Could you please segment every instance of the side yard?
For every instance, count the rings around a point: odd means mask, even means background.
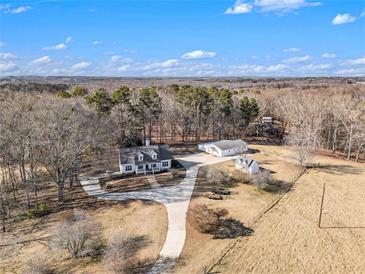
[[[48,254],[55,273],[105,273],[106,271],[101,256],[88,256],[77,259],[71,259],[67,253],[54,250],[52,244],[56,228],[60,223],[73,214],[73,209],[68,209],[63,211],[51,213],[43,217],[39,218],[25,219],[14,224],[11,231],[0,239],[0,273],[22,273],[28,262],[39,255]],[[84,212],[94,219],[96,223],[100,224],[102,238],[106,240],[112,230],[118,228],[122,228],[125,238],[132,239],[139,239],[133,244],[135,252],[133,256],[133,261],[147,265],[157,259],[166,237],[167,227],[167,215],[165,207],[159,203],[138,201],[118,202],[97,202],[95,198],[91,197],[82,197],[83,193],[79,198],[80,200],[75,199],[74,203],[78,203],[75,207],[70,204],[65,205],[71,208],[84,208]],[[94,228],[90,226],[90,231]],[[140,225],[147,223],[149,225]],[[85,203],[89,200],[90,203]]]
[[[234,165],[234,161],[229,161],[214,165],[200,168],[192,200],[189,209],[190,212],[196,205],[201,204],[206,205],[210,208],[222,208],[228,210],[229,216],[242,224],[246,227],[250,228],[257,217],[269,207],[287,188],[292,180],[300,173],[301,169],[294,159],[282,157],[280,152],[275,149],[278,147],[264,146],[252,146],[258,150],[256,154],[252,154],[251,157],[259,161],[261,166],[271,172],[272,179],[276,182],[279,187],[277,192],[268,192],[253,185],[240,183]],[[187,239],[183,250],[181,262],[176,269],[176,273],[196,273],[203,270],[205,266],[210,265],[213,259],[218,257],[225,248],[235,240],[229,239],[215,239],[211,234],[203,234],[197,230],[191,217],[189,215],[187,226]],[[234,181],[229,189],[235,193],[229,199],[221,200],[215,200],[209,199],[205,196],[212,190],[212,183],[207,182],[206,174],[210,168],[222,170],[228,173],[231,181]]]
[[[232,251],[218,266],[213,269],[213,273],[245,273],[249,272],[262,273],[364,273],[365,269],[365,203],[364,199],[365,187],[365,165],[348,161],[321,156],[315,156],[312,161],[322,163],[319,169],[310,169],[297,183],[294,191],[285,196],[274,209],[267,213],[253,228],[255,232],[253,236],[244,239],[236,245]],[[323,218],[319,227],[319,220],[320,213]],[[325,192],[322,190],[326,184]],[[323,207],[321,212],[321,203]]]

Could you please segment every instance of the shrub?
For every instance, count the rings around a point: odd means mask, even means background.
[[[114,229],[109,233],[107,241],[107,245],[105,249],[104,254],[103,262],[107,270],[113,273],[117,274],[121,273],[125,273],[127,268],[130,263],[130,259],[131,253],[129,253],[129,246],[127,234],[123,228],[119,227]]]
[[[39,216],[43,216],[47,214],[48,214],[48,208],[45,202],[41,202],[38,207],[37,214]]]
[[[29,209],[25,212],[25,216],[29,218],[30,219],[34,218],[34,215],[32,210],[30,209]]]
[[[206,173],[206,180],[208,183],[217,184],[229,184],[231,181],[231,179],[229,175],[225,170],[212,168],[208,168],[207,172]]]
[[[211,209],[206,206],[206,205],[199,204],[195,206],[194,206],[191,211],[192,219],[195,226],[201,233],[214,233],[222,223],[225,216],[228,215],[228,211],[225,209],[215,208],[217,209]]]
[[[53,270],[52,265],[50,262],[49,258],[41,254],[36,254],[32,256],[25,262],[24,267],[22,273],[27,274],[50,274],[55,273],[54,268]]]
[[[101,229],[100,224],[96,222],[93,218],[82,211],[75,210],[72,216],[71,216],[57,226],[55,232],[54,247],[67,250],[69,254],[72,258],[78,258],[88,254],[93,243],[100,241],[100,237]]]
[[[240,221],[227,217],[229,212],[225,209],[215,208],[217,209],[210,209],[204,205],[198,204],[192,208],[190,213],[193,221],[194,226],[202,233],[208,233],[214,235],[214,238],[224,239],[225,238],[235,238],[241,236],[246,236],[252,234],[253,230],[244,226]]]
[[[267,188],[272,181],[271,175],[270,172],[271,171],[265,170],[261,172],[252,176],[251,179],[251,183],[258,187],[258,188],[263,189]]]

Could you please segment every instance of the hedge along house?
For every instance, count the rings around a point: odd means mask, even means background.
[[[206,152],[215,156],[222,157],[236,155],[246,152],[248,150],[248,146],[247,143],[239,139],[235,140],[224,140],[205,143],[198,144],[198,149],[202,151]]]
[[[140,174],[155,173],[170,169],[171,167],[172,156],[167,145],[150,145],[146,141],[147,145],[145,146],[136,147],[128,148],[123,148],[119,150],[119,162],[120,172],[123,174],[133,174],[131,173]]]

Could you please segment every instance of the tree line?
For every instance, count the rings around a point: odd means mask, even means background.
[[[68,91],[61,91],[56,94],[40,93],[18,93],[4,92],[0,94],[0,218],[4,230],[14,208],[21,205],[25,209],[38,209],[41,202],[38,197],[39,190],[44,184],[46,175],[57,187],[60,206],[64,201],[64,187],[72,188],[85,161],[97,156],[102,150],[139,145],[148,137],[156,143],[196,142],[208,140],[244,138],[258,126],[263,115],[273,116],[286,133],[284,141],[296,147],[299,163],[304,164],[310,153],[320,148],[343,153],[349,159],[358,159],[364,156],[365,142],[365,126],[364,99],[358,93],[349,91],[332,91],[320,92],[312,90],[284,92],[274,95],[253,93],[214,87],[201,87],[172,85],[167,88],[151,88],[132,89],[124,85],[111,92],[101,88],[91,91],[84,87],[78,86]]]

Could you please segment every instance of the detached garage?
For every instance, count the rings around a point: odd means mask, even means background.
[[[243,141],[239,139],[235,140],[224,140],[212,142],[198,144],[198,149],[205,152],[209,153],[215,156],[222,157],[235,155],[243,153],[247,151],[248,149],[248,144]]]

